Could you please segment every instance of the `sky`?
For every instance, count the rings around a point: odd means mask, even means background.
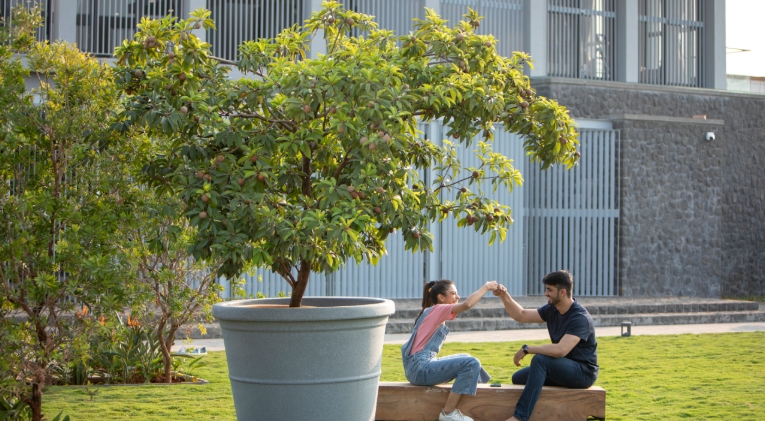
[[[765,77],[765,0],[726,0],[726,20],[727,74],[755,76]],[[732,49],[743,49],[752,51],[736,52]]]

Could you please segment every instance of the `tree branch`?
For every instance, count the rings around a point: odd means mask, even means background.
[[[334,177],[337,181],[338,180],[341,173],[345,166],[349,163],[350,159],[350,155],[351,154],[347,153],[351,151],[347,151],[345,155],[344,159],[338,167],[333,174],[333,179]]]
[[[281,270],[277,270],[277,273],[281,275],[290,285],[293,288],[295,288],[296,282],[293,275],[292,275],[290,270],[286,266],[283,260],[280,259],[279,262],[282,267]]]
[[[442,188],[445,187],[450,187],[463,182],[463,181],[474,178],[470,175],[462,179],[454,181],[453,183],[447,184],[442,183],[439,187],[434,190],[434,193],[438,191]],[[492,177],[487,177],[481,178],[481,180],[497,178],[499,176],[496,176]],[[482,164],[477,168],[479,169],[483,168],[486,164]],[[450,165],[446,168],[446,172],[452,166]]]
[[[289,130],[292,131],[296,130],[296,126],[294,122],[290,120],[270,119],[257,113],[240,113],[235,114],[227,113],[227,116],[234,118],[255,118],[261,120],[265,122],[270,123],[280,124]]]
[[[310,157],[303,155],[302,166],[303,175],[302,190],[302,194],[309,198],[313,199],[312,195],[311,174],[311,161]]]
[[[210,55],[208,57],[219,62],[219,63],[236,66],[238,67],[238,62],[230,60],[215,56]]]

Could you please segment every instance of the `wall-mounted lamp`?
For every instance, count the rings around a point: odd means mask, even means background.
[[[715,133],[713,132],[707,132],[705,136],[705,140],[708,141],[714,141],[715,139]]]

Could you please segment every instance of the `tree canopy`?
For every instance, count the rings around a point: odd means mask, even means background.
[[[338,2],[328,1],[302,25],[285,29],[274,38],[241,43],[236,62],[214,57],[209,45],[192,34],[195,29],[216,29],[209,12],[200,8],[187,18],[142,19],[135,37],[116,48],[118,84],[130,97],[117,126],[124,131],[134,129],[169,140],[168,147],[143,169],[146,179],[156,188],[178,194],[185,206],[186,215],[200,233],[190,250],[196,258],[220,257],[219,275],[234,276],[253,266],[268,266],[293,287],[291,306],[299,306],[311,272],[333,272],[350,259],[375,263],[386,253],[385,240],[390,234],[403,235],[410,251],[432,249],[428,223],[453,217],[459,224],[490,235],[489,242],[503,239],[512,220],[510,208],[487,198],[484,189],[511,189],[523,180],[508,158],[492,150],[495,128],[523,135],[528,158],[546,168],[554,164],[573,166],[578,160],[576,127],[563,106],[535,94],[522,70],[531,59],[520,51],[507,58],[497,54],[493,36],[474,33],[482,18],[470,9],[453,29],[430,9],[406,36],[378,29],[373,17],[344,9]],[[421,122],[444,124],[447,139],[425,139],[417,128]],[[456,148],[473,146],[481,165],[467,168],[457,159]],[[308,59],[312,38],[323,36],[327,53]],[[227,76],[234,65],[246,76],[237,80]],[[427,185],[420,175],[424,170],[433,174]]]

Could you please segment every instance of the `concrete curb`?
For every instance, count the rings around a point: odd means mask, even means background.
[[[765,331],[765,322],[756,322],[754,323],[728,323],[706,324],[663,325],[655,326],[632,326],[632,336],[649,335],[690,334],[709,334],[739,332],[748,332]],[[450,332],[446,342],[461,342],[465,343],[486,342],[503,342],[541,340],[549,340],[547,329],[521,329],[513,330],[477,331],[465,332]],[[208,351],[221,351],[225,349],[222,337],[217,339],[199,339],[193,340],[189,343],[178,340],[172,349],[176,350],[183,346],[193,346],[206,347]],[[621,336],[621,327],[596,327],[596,333],[597,337],[606,337]],[[385,344],[402,344],[408,339],[409,333],[385,334]]]

